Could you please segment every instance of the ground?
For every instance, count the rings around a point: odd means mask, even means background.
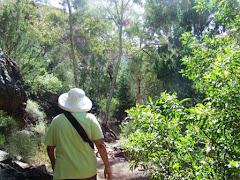
[[[119,147],[119,143],[117,141],[114,143],[106,143],[107,149],[109,156],[109,160],[111,165],[112,173],[112,180],[149,180],[149,179],[140,168],[138,168],[133,171],[131,171],[129,167],[129,163],[125,158],[115,157],[112,155],[113,149],[113,147]],[[98,163],[98,180],[104,180],[104,175],[103,170],[104,172],[104,166],[102,161],[101,158],[97,157]]]

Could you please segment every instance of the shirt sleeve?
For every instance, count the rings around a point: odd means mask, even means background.
[[[48,128],[47,132],[44,139],[44,144],[48,146],[56,146],[56,144],[54,140],[55,139],[54,136],[55,135],[54,132],[54,122],[53,120]]]
[[[98,121],[97,122],[97,118],[92,114],[91,115],[92,122],[91,125],[91,130],[92,140],[104,139],[102,138],[104,138],[101,127]]]

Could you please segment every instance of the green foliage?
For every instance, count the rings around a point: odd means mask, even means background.
[[[39,15],[38,13],[39,18],[36,16],[31,19],[33,25],[31,27],[32,35],[34,35],[36,39],[46,46],[46,45],[49,46],[54,45],[63,37],[62,32],[68,28],[68,22],[67,24],[68,16],[64,12],[46,7],[44,7],[38,10]]]
[[[24,161],[33,165],[39,165],[43,164],[48,163],[48,159],[45,146],[43,142],[44,140],[44,136],[46,132],[47,126],[45,119],[46,116],[44,112],[42,112],[38,104],[32,100],[28,100],[26,110],[28,114],[28,118],[35,121],[34,126],[33,124],[26,128],[27,129],[20,130],[16,126],[14,120],[1,111],[0,110],[1,130],[2,133],[2,127],[5,132],[5,140],[7,141],[3,142],[6,148],[12,155],[20,157]]]
[[[179,147],[179,152],[178,151],[178,146],[180,146],[183,139],[184,135],[181,130],[185,128],[185,125],[182,120],[186,118],[186,113],[182,105],[178,101],[175,94],[171,95],[162,92],[161,96],[163,96],[154,103],[150,97],[150,104],[145,106],[144,105],[138,106],[127,111],[129,120],[126,124],[122,126],[123,134],[128,137],[129,141],[127,145],[127,150],[132,158],[133,158],[132,165],[133,168],[140,165],[146,171],[153,175],[156,178],[160,179],[164,177],[168,177],[170,179],[178,178],[181,173],[176,174],[177,169],[183,169],[188,167],[181,166],[183,162],[178,160],[180,153],[185,147]],[[184,150],[183,154],[187,154],[180,160],[184,160],[188,154],[188,150]]]
[[[215,116],[215,109],[212,108],[210,103],[204,104],[199,104],[191,108],[184,107],[183,104],[187,99],[179,102],[175,94],[162,93],[160,99],[153,103],[150,97],[148,105],[138,106],[127,111],[129,120],[122,125],[123,135],[127,137],[129,141],[126,146],[127,151],[132,159],[132,167],[141,166],[147,172],[151,174],[154,179],[163,179],[167,177],[169,179],[237,179],[239,178],[238,170],[240,161],[238,160],[239,146],[232,147],[233,143],[229,144],[226,137],[233,138],[233,135],[225,128],[220,130],[218,126],[219,122]],[[234,137],[235,141],[238,138]]]
[[[66,44],[62,43],[61,51],[58,46],[54,47],[66,37],[65,32],[68,24],[67,21],[67,14],[61,11],[47,7],[38,7],[28,0],[23,1],[19,1],[6,3],[2,8],[0,14],[0,27],[1,31],[0,46],[8,56],[18,63],[27,89],[26,90],[28,94],[35,93],[43,93],[46,91],[51,90],[55,92],[61,91],[62,86],[62,82],[52,75],[54,69],[57,64],[65,59],[66,49]],[[51,69],[50,66],[55,65]],[[64,83],[64,88],[66,87]]]
[[[16,128],[16,124],[14,120],[1,111],[0,110],[1,130],[3,128],[6,141],[3,143],[8,151],[15,156],[18,156],[22,158],[22,160],[33,165],[39,165],[44,164],[48,162],[48,158],[46,153],[45,146],[43,142],[45,133],[46,133],[47,125],[45,119],[46,116],[44,112],[42,112],[38,104],[32,100],[28,100],[26,110],[28,114],[28,118],[35,121],[35,125],[30,125],[27,129],[19,130]]]
[[[35,121],[40,122],[44,120],[45,120],[46,116],[46,114],[42,111],[41,110],[39,105],[35,102],[29,99],[27,102],[26,110],[28,114],[29,117]]]
[[[12,153],[12,154],[16,156],[20,156],[22,157],[24,161],[26,161],[30,158],[34,156],[38,151],[38,143],[39,143],[36,137],[35,139],[32,134],[32,136],[26,133],[22,132],[16,132],[14,133],[8,137],[8,139],[7,150]]]
[[[224,26],[228,24],[233,20],[234,20],[239,13],[239,7],[240,9],[239,2],[240,1],[234,0],[196,0],[196,5],[194,8],[201,12],[206,11],[213,12],[214,16],[214,19],[216,23],[220,23]]]
[[[201,37],[205,28],[208,26],[209,22],[207,21],[209,13],[202,14],[193,8],[195,4],[194,0],[186,0],[180,1],[170,0],[147,0],[144,6],[145,10],[144,25],[138,24],[139,27],[135,29],[140,39],[140,47],[144,50],[130,59],[134,62],[128,62],[129,67],[133,65],[132,69],[136,68],[135,72],[131,72],[133,77],[137,76],[140,77],[141,83],[142,98],[145,102],[148,96],[154,97],[159,95],[162,92],[166,90],[169,92],[177,92],[180,99],[195,95],[196,99],[192,99],[194,101],[199,98],[194,92],[191,87],[191,83],[187,78],[183,78],[179,72],[179,70],[183,68],[181,65],[182,50],[180,38],[182,33],[187,30],[194,32],[197,37]],[[132,83],[132,84],[136,83],[136,79]]]
[[[113,118],[114,118],[116,108],[120,105],[119,104],[118,99],[114,98],[113,97],[111,103],[110,108],[110,112],[109,110],[110,116],[109,115],[110,119]],[[99,103],[98,105],[100,106],[101,110],[105,111],[104,110],[106,109],[107,99],[102,99]]]
[[[239,48],[239,26],[235,26],[235,28],[226,33],[211,37],[207,35],[203,37],[201,41],[196,40],[190,33],[185,34],[184,38],[184,42],[189,49],[191,50],[192,54],[183,58],[183,63],[186,67],[183,74],[194,81],[197,90],[206,95],[205,103],[208,103],[208,108],[211,113],[203,122],[202,127],[205,131],[205,135],[210,139],[210,143],[215,146],[215,157],[219,167],[215,169],[215,173],[224,178],[233,179],[239,178],[236,172],[238,171],[232,167],[231,162],[235,162],[236,166],[234,167],[238,167],[238,164],[240,152],[240,140],[238,134],[240,133],[239,128],[240,102],[240,72],[239,67],[240,63],[239,61],[240,57]],[[224,171],[224,173],[220,173],[220,171]]]
[[[41,94],[48,91],[58,92],[61,91],[62,83],[59,79],[51,74],[47,74],[47,73],[41,76],[36,77],[32,83],[31,91],[37,93]]]
[[[47,123],[45,119],[41,119],[43,120],[39,120],[36,124],[31,127],[31,130],[34,132],[36,132],[40,134],[45,135],[45,134],[47,130]]]
[[[197,91],[205,95],[205,100],[193,107],[185,107],[177,100],[175,95],[170,95],[165,93],[161,94],[161,98],[154,102],[150,99],[149,105],[133,108],[128,111],[129,123],[122,126],[124,134],[129,138],[127,149],[133,158],[133,167],[140,165],[156,179],[231,179],[235,180],[239,179],[240,149],[240,140],[239,136],[240,130],[239,122],[240,108],[240,80],[239,26],[239,16],[232,17],[232,14],[236,14],[237,8],[231,10],[236,12],[228,13],[230,8],[227,7],[229,1],[219,1],[218,3],[224,4],[226,2],[226,8],[215,10],[215,14],[221,12],[230,18],[226,21],[221,17],[223,26],[229,31],[214,36],[209,32],[200,38],[191,33],[185,33],[183,36],[183,44],[187,55],[182,59],[185,67],[182,71],[183,75],[192,80]]]
[[[130,84],[128,79],[127,78],[126,71],[123,70],[123,71],[120,75],[118,82],[118,88],[116,92],[116,98],[118,101],[117,105],[114,109],[114,114],[113,116],[117,118],[120,121],[122,121],[125,117],[126,116],[125,111],[126,110],[130,108],[136,104],[135,102],[135,98],[134,98],[130,88]]]
[[[12,128],[7,131],[6,136],[6,141],[4,144],[9,152],[15,156],[19,156],[24,161],[31,164],[32,165],[38,165],[45,164],[49,161],[46,153],[46,149],[44,143],[43,144],[44,138],[44,136],[46,132],[47,126],[46,119],[45,121],[46,116],[45,114],[37,103],[31,100],[28,100],[26,110],[28,114],[28,118],[29,118],[36,123],[33,124],[26,128],[27,129],[19,130],[16,128]],[[1,120],[4,119],[5,118],[1,118]]]
[[[73,82],[73,73],[70,69],[71,66],[70,65],[71,62],[68,61],[66,62],[63,61],[59,63],[54,67],[53,74],[56,78],[57,77],[59,81],[61,81],[62,86],[60,90],[59,88],[59,92],[64,92],[68,91],[71,86],[72,85],[68,82]]]
[[[0,13],[0,27],[1,31],[0,38],[0,45],[7,54],[12,56],[12,57],[16,57],[12,55],[16,54],[16,48],[20,46],[21,44],[22,37],[27,30],[27,25],[25,19],[26,12],[23,8],[30,8],[26,5],[25,1],[21,3],[20,1],[16,1],[16,3],[7,3],[2,6]]]
[[[4,143],[7,136],[11,131],[17,127],[17,124],[15,120],[11,117],[7,115],[4,111],[0,110],[0,144],[3,144]]]
[[[45,124],[40,126],[45,128],[43,129],[39,129],[39,125],[32,127],[33,131],[37,129],[40,132],[38,133],[27,130],[17,131],[18,132],[13,131],[11,135],[9,135],[7,139],[9,141],[6,145],[7,150],[12,154],[15,156],[18,156],[22,158],[22,160],[32,165],[39,165],[44,164],[48,162],[48,159],[45,146],[43,142],[44,138],[44,134],[41,133],[40,130],[45,132],[47,127],[45,123],[42,120],[41,124]]]

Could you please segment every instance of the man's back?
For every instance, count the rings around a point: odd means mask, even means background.
[[[80,178],[87,178],[92,176],[97,173],[97,164],[95,155],[93,150],[88,143],[84,142],[82,138],[74,128],[67,118],[66,118],[64,114],[61,114],[54,118],[49,128],[46,138],[46,144],[49,146],[56,146],[56,158],[54,175],[54,179]],[[99,124],[97,121],[95,116],[89,113],[83,112],[75,112],[77,113],[72,113],[73,115],[81,125],[84,129],[88,135],[89,139],[93,141],[99,139],[103,138],[102,132]]]

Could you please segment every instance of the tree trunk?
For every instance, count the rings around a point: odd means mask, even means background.
[[[113,77],[112,84],[109,95],[106,107],[106,115],[103,121],[103,124],[106,125],[109,119],[110,106],[111,102],[114,92],[116,86],[116,82],[121,61],[122,55],[122,39],[123,23],[123,10],[124,12],[123,4],[123,0],[122,0],[121,11],[120,17],[119,32],[119,48],[118,59],[115,69],[113,73]]]
[[[71,51],[71,57],[73,64],[74,81],[74,83],[75,87],[79,87],[77,75],[76,71],[77,63],[75,57],[74,48],[73,35],[72,20],[72,13],[71,9],[70,0],[67,0],[68,7],[69,11],[69,21],[70,31],[70,35]]]
[[[141,79],[138,73],[135,74],[135,75],[137,82],[137,88],[138,86],[137,90],[138,88],[137,95],[137,102],[135,103],[140,104],[141,104],[141,95],[142,97],[141,92]]]

